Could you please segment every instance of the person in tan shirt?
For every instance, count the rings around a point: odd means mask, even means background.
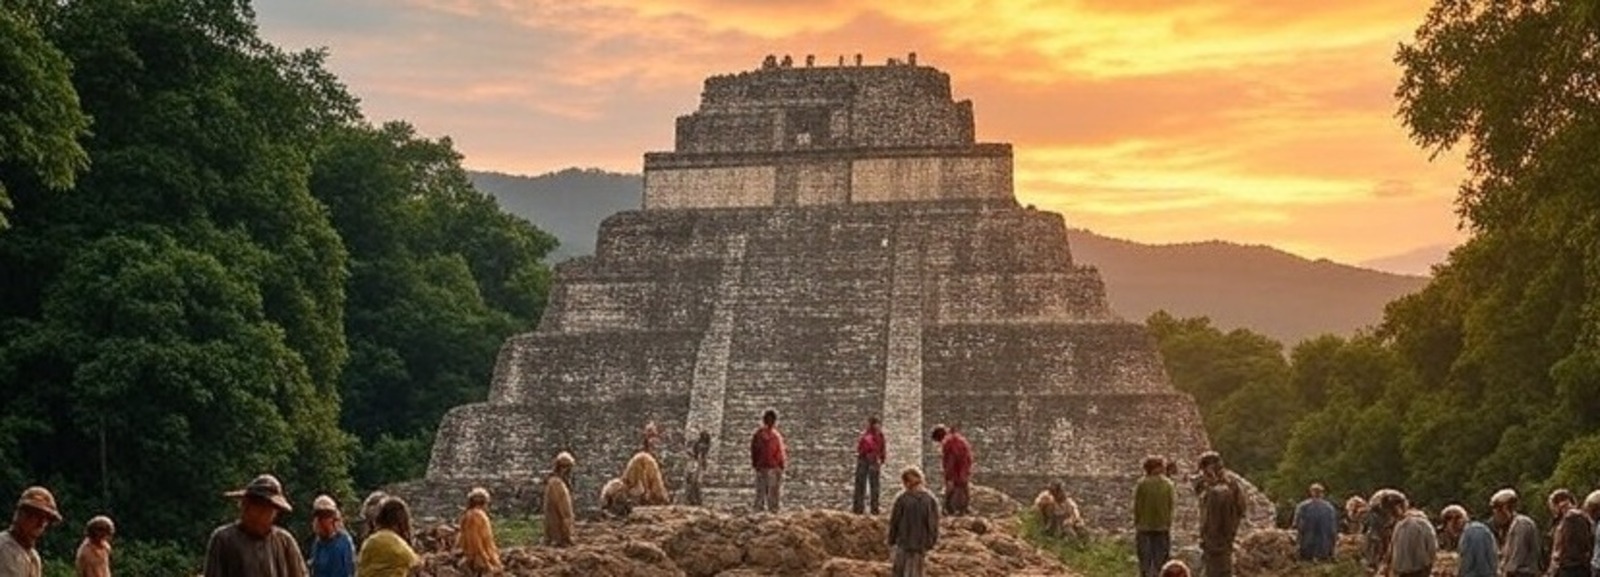
[[[465,568],[468,575],[479,576],[495,574],[503,570],[490,519],[487,512],[490,499],[489,491],[481,487],[475,487],[468,493],[467,507],[459,521],[459,546],[464,555]]]
[[[554,547],[567,547],[573,545],[573,538],[575,522],[571,495],[568,483],[576,462],[568,452],[561,452],[555,459],[553,472],[547,477],[543,501],[544,521],[544,541],[546,545]]]
[[[114,534],[114,524],[107,516],[96,516],[89,521],[86,527],[86,536],[78,548],[76,558],[76,577],[107,577],[111,576],[109,561],[111,545],[111,539]]]

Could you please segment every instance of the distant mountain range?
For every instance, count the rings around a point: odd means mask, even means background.
[[[1325,333],[1345,335],[1380,321],[1385,303],[1421,288],[1428,281],[1424,276],[1397,274],[1320,260],[1310,260],[1267,246],[1250,246],[1221,241],[1164,245],[1151,245],[1101,236],[1089,231],[1074,229],[1067,233],[1077,262],[1097,266],[1104,278],[1113,309],[1127,319],[1141,321],[1155,311],[1164,309],[1177,316],[1209,316],[1219,328],[1248,328],[1290,344]],[[641,176],[590,169],[570,169],[533,177],[477,172],[470,175],[478,188],[495,196],[507,211],[524,217],[561,240],[561,246],[551,258],[558,260],[593,253],[599,222],[612,213],[640,207],[643,189]],[[1419,271],[1417,263],[1431,264],[1429,253],[1414,251],[1371,266]]]
[[[1407,275],[1432,276],[1432,266],[1445,261],[1447,256],[1454,246],[1445,244],[1438,244],[1418,248],[1392,255],[1371,259],[1357,263],[1360,267]]]

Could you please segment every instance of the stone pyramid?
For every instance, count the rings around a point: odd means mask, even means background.
[[[682,479],[688,443],[701,430],[715,437],[706,491],[710,504],[736,507],[752,501],[749,440],[764,409],[777,409],[791,456],[784,489],[786,505],[849,508],[856,436],[867,417],[881,414],[890,445],[883,499],[897,491],[897,470],[916,463],[936,480],[940,456],[926,434],[937,423],[959,426],[975,447],[977,481],[1027,502],[1054,478],[1064,480],[1091,520],[1119,527],[1130,523],[1131,489],[1146,454],[1176,456],[1187,471],[1208,442],[1193,399],[1171,387],[1150,334],[1112,314],[1097,270],[1074,263],[1062,215],[1019,206],[1013,195],[1011,145],[975,142],[972,102],[952,100],[949,75],[912,59],[877,66],[797,67],[769,61],[759,69],[707,79],[699,110],[677,119],[675,150],[644,155],[644,207],[605,219],[594,255],[561,263],[538,330],[508,339],[500,353],[488,401],[451,409],[440,426],[424,485],[453,504],[467,485],[488,485],[510,499],[530,499],[555,453],[570,450],[579,463],[574,492],[581,506],[594,506],[599,489],[641,445],[641,427],[652,420],[666,432],[659,453],[673,485]]]

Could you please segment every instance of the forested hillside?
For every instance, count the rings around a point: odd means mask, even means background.
[[[0,492],[14,496],[29,484],[49,485],[71,525],[48,533],[43,546],[48,559],[70,559],[83,521],[102,512],[116,518],[118,575],[174,575],[199,554],[210,530],[234,513],[222,493],[267,470],[283,479],[299,512],[286,524],[303,528],[311,499],[323,491],[352,503],[357,488],[420,474],[435,425],[446,408],[484,396],[496,349],[507,335],[531,326],[542,310],[553,239],[472,187],[449,140],[424,139],[402,122],[378,126],[362,119],[356,100],[323,66],[323,53],[287,53],[259,39],[249,10],[240,3],[197,0],[97,0],[93,2],[0,2],[0,207],[9,223],[0,241]]]
[[[1472,234],[1422,291],[1391,303],[1377,329],[1351,339],[1318,338],[1293,349],[1288,366],[1275,362],[1274,345],[1254,334],[1213,332],[1195,320],[1152,318],[1175,383],[1198,396],[1214,439],[1243,470],[1266,478],[1279,499],[1295,498],[1311,481],[1322,481],[1337,495],[1397,486],[1430,508],[1460,501],[1480,513],[1493,490],[1515,486],[1537,504],[1548,490],[1563,486],[1584,495],[1600,482],[1600,219],[1600,93],[1593,89],[1600,66],[1600,7],[1593,1],[1510,5],[1479,2],[1441,2],[1430,12],[1415,41],[1401,46],[1396,58],[1404,73],[1397,94],[1402,119],[1419,145],[1431,152],[1464,149],[1472,174],[1461,188],[1459,202]],[[1529,513],[1544,516],[1544,507],[1529,506]]]

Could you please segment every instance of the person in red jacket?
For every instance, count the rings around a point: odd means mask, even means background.
[[[781,493],[782,473],[786,465],[786,450],[782,436],[776,428],[777,414],[775,410],[768,409],[762,414],[762,426],[756,430],[752,437],[751,446],[752,466],[756,473],[755,484],[755,511],[766,511],[775,512],[779,510]]]
[[[938,425],[932,430],[932,440],[940,445],[944,479],[944,506],[946,515],[961,516],[969,513],[970,491],[970,482],[973,466],[973,458],[970,445],[964,437],[952,427]]]
[[[886,458],[886,439],[882,432],[880,419],[875,416],[869,418],[867,426],[858,439],[857,446],[857,461],[854,479],[854,489],[852,503],[852,513],[861,514],[865,511],[866,496],[870,494],[870,511],[872,515],[878,515],[880,511],[879,502],[880,494],[881,470]]]

